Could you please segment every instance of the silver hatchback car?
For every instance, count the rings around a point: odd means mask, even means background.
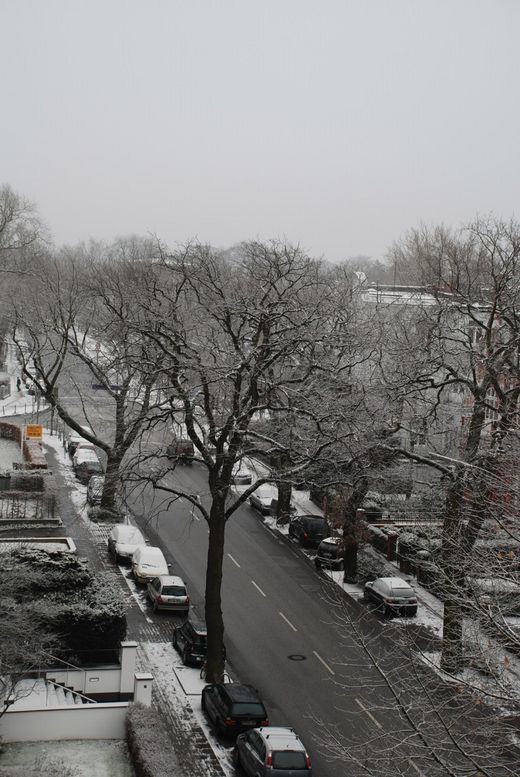
[[[147,585],[147,594],[152,604],[154,611],[161,610],[168,610],[186,615],[189,613],[190,600],[185,585],[182,579],[177,576],[161,575],[150,580]]]
[[[309,756],[301,740],[292,728],[268,726],[256,728],[238,736],[234,752],[235,763],[240,766],[248,777],[312,777],[312,770]]]

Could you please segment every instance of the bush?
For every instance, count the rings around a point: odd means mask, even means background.
[[[369,580],[373,580],[378,577],[387,576],[397,576],[396,568],[392,565],[373,548],[367,545],[360,549],[358,555],[358,579],[359,583],[363,584]]]
[[[119,523],[124,521],[125,515],[118,511],[114,511],[103,509],[98,506],[93,506],[88,511],[88,516],[91,521],[95,523]]]
[[[77,662],[79,655],[84,662],[103,660],[107,651],[117,651],[121,641],[126,637],[126,606],[122,593],[109,577],[100,573],[95,578],[86,566],[87,562],[67,553],[52,553],[48,551],[27,548],[9,553],[8,563],[0,588],[0,597],[18,604],[22,603],[29,619],[37,623],[42,633],[57,635],[58,644],[54,650],[63,658]]]
[[[60,635],[62,653],[81,657],[83,661],[96,660],[105,652],[117,650],[121,641],[125,639],[127,627],[124,601],[119,589],[114,587],[107,577],[101,575],[92,580],[88,586],[82,589],[58,591],[41,598],[34,606],[35,615],[40,618],[49,630]]]
[[[13,550],[8,556],[4,557],[4,569],[15,570],[19,585],[22,593],[31,593],[37,595],[50,591],[67,591],[84,588],[92,583],[92,575],[87,568],[87,562],[71,553],[55,552],[29,547]]]
[[[170,777],[178,772],[176,755],[166,722],[161,714],[153,708],[138,703],[129,705],[126,721],[127,742],[137,777]]]

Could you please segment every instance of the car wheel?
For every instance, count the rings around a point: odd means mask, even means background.
[[[175,649],[178,650],[177,632],[176,629],[174,629],[172,637],[172,644]]]
[[[182,651],[182,661],[184,665],[188,665],[189,663],[189,654],[186,648]]]
[[[207,706],[206,702],[205,695],[206,694],[202,693],[201,698],[201,708],[204,713],[209,717],[208,714]]]
[[[232,757],[233,761],[235,765],[241,767],[241,764],[240,753],[237,745],[233,748]]]

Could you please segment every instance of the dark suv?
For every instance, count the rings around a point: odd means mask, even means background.
[[[342,538],[336,537],[327,537],[320,542],[314,562],[317,569],[326,568],[336,570],[342,570],[344,565],[343,554],[343,543]]]
[[[180,654],[184,664],[189,665],[202,665],[206,657],[207,647],[207,629],[204,621],[188,620],[178,626],[174,626],[172,641],[173,645]]]
[[[269,725],[266,710],[256,690],[252,686],[232,683],[206,685],[202,690],[201,701],[201,708],[220,734],[230,736],[256,727]]]
[[[327,537],[329,533],[328,523],[324,517],[312,515],[303,515],[292,518],[289,524],[288,532],[289,536],[297,539],[302,546],[311,547],[317,547],[323,539]]]

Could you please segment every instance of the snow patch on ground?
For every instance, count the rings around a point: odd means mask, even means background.
[[[7,769],[14,775],[25,776],[31,768],[37,775],[45,769],[45,774],[51,774],[55,777],[129,777],[136,777],[125,741],[116,740],[72,741],[32,742],[9,743],[3,745],[3,751],[0,757],[0,767]]]

